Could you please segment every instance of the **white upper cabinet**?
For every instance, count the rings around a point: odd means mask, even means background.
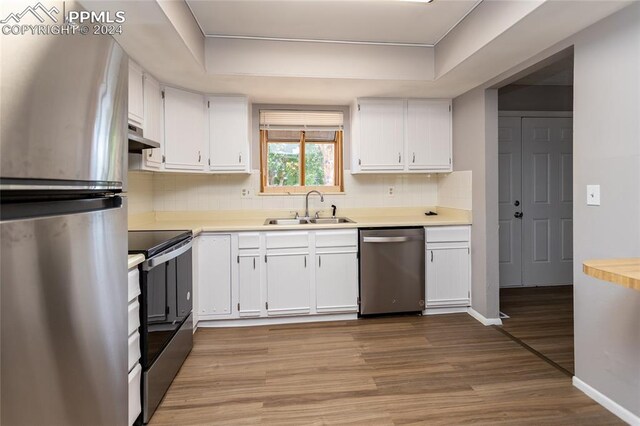
[[[352,173],[419,173],[451,171],[452,134],[451,129],[451,101],[431,99],[359,99],[352,112]]]
[[[129,61],[128,104],[128,116],[129,122],[143,128],[144,120],[144,107],[143,76],[143,70],[138,65],[131,61]]]
[[[249,126],[249,109],[247,97],[238,96],[213,96],[208,98],[209,114],[209,126],[210,130],[209,139],[210,155],[209,170],[220,172],[249,172],[250,157]]]
[[[360,146],[360,151],[356,157],[361,171],[386,171],[395,170],[400,171],[404,169],[403,157],[405,100],[387,99],[381,100],[377,99],[367,100],[363,99],[359,101],[358,107],[359,111],[359,124]]]
[[[407,107],[407,161],[409,170],[450,171],[452,165],[451,157],[452,153],[451,132],[451,100],[408,100]]]
[[[150,76],[145,74],[144,77],[144,122],[143,133],[145,138],[155,141],[160,143],[160,148],[148,149],[143,151],[146,166],[150,168],[160,168],[162,164],[162,160],[163,104],[161,88],[159,82]]]
[[[164,135],[165,169],[197,171],[204,171],[208,155],[208,144],[206,143],[208,135],[208,124],[206,116],[206,106],[203,95],[167,87],[165,91],[164,114]]]

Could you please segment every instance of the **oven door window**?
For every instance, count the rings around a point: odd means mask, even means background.
[[[145,368],[149,367],[155,360],[191,312],[192,308],[192,251],[189,250],[179,256],[155,267],[147,272],[146,287],[146,334],[145,345],[146,355],[144,359]]]

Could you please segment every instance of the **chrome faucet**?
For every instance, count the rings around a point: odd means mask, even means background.
[[[320,195],[320,201],[324,203],[324,197],[322,193],[316,190],[311,190],[306,194],[305,203],[305,215],[304,217],[308,219],[310,217],[309,214],[309,206],[308,208],[309,200],[309,195],[313,193]]]

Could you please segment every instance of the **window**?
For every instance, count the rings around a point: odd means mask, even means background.
[[[261,192],[266,193],[305,193],[315,188],[323,192],[343,192],[343,167],[342,162],[343,118],[341,112],[319,111],[260,111],[261,163]]]

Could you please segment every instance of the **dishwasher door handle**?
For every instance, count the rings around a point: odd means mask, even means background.
[[[418,240],[422,239],[418,237],[400,236],[393,236],[389,237],[363,237],[363,243],[392,243],[407,242],[413,240]]]

